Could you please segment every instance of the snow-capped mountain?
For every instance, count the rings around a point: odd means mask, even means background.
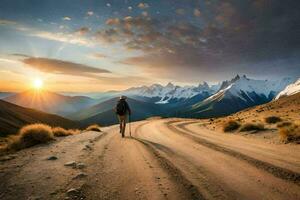
[[[300,92],[300,77],[296,82],[289,85],[277,95],[275,99],[279,99],[280,97],[289,96]]]
[[[171,83],[169,83],[165,86],[163,86],[159,84],[154,84],[148,87],[146,86],[131,88],[123,92],[125,94],[129,96],[137,96],[150,98],[154,98],[156,104],[166,104],[175,101],[184,100],[189,99],[201,94],[205,94],[209,96],[215,92],[214,90],[210,88],[208,84],[205,82],[202,83],[197,86],[177,86]]]
[[[270,101],[282,90],[289,84],[294,80],[291,78],[285,78],[279,81],[261,80],[248,79],[245,75],[241,77],[238,75],[230,81],[225,81],[223,82],[219,91],[204,100],[193,105],[190,108],[187,112],[190,116],[195,115],[202,117],[210,117],[230,114],[246,108],[252,106],[261,104],[266,103]]]

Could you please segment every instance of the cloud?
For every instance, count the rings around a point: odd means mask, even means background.
[[[44,31],[33,31],[28,34],[31,36],[38,37],[46,39],[55,41],[64,42],[72,44],[80,45],[85,46],[91,46],[93,45],[90,40],[87,39],[78,35],[79,34],[63,33],[61,32],[55,33]]]
[[[147,17],[149,15],[147,11],[143,11],[142,14],[142,16]]]
[[[176,11],[176,14],[180,15],[184,15],[185,14],[185,10],[181,8],[177,9],[176,9],[175,13]]]
[[[0,19],[0,25],[16,25],[17,23],[18,22],[10,20],[4,19]]]
[[[110,18],[106,20],[106,24],[109,25],[116,25],[120,24],[120,19],[118,18]]]
[[[141,2],[141,3],[138,4],[138,7],[141,9],[146,9],[150,7],[149,4]]]
[[[193,16],[200,17],[201,15],[201,11],[199,9],[195,8],[193,14],[195,15]]]
[[[32,56],[26,55],[28,54],[15,53],[14,54],[10,54],[10,55],[18,57],[28,58]]]
[[[280,4],[277,0],[267,6],[264,0],[256,0],[252,2],[241,3],[233,1],[212,1],[205,6],[205,10],[202,12],[197,8],[193,9],[193,14],[197,17],[201,16],[201,23],[196,23],[183,16],[180,21],[154,16],[150,19],[145,17],[134,17],[130,16],[120,19],[119,23],[113,24],[109,29],[99,31],[107,34],[102,34],[101,37],[106,38],[111,42],[116,42],[121,43],[129,49],[138,50],[141,54],[140,56],[130,57],[120,62],[125,63],[155,74],[165,74],[171,76],[175,75],[179,73],[188,74],[195,77],[202,73],[206,73],[211,72],[212,76],[217,72],[249,71],[250,67],[244,66],[257,66],[257,63],[274,61],[282,59],[287,59],[300,55],[300,43],[298,34],[300,29],[295,26],[296,22],[300,17],[298,10],[300,3],[286,4]],[[190,74],[186,71],[192,71],[196,73]],[[163,71],[167,73],[160,73]]]
[[[85,13],[89,16],[91,16],[95,13],[92,11],[87,11],[87,13]]]
[[[107,58],[108,56],[104,54],[100,53],[92,53],[94,54],[90,54],[89,57],[91,58],[98,59]]]
[[[71,17],[66,16],[61,19],[65,21],[70,21],[71,19]]]
[[[86,27],[82,27],[80,28],[76,31],[74,32],[77,34],[81,36],[85,35],[86,34],[90,31],[90,28]]]
[[[23,63],[26,64],[32,68],[36,69],[43,72],[57,74],[73,75],[78,76],[93,77],[97,77],[97,75],[105,73],[110,73],[108,70],[97,68],[82,64],[67,61],[55,59],[46,58],[34,57],[30,57],[22,60]]]

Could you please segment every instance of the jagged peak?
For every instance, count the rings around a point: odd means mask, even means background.
[[[208,84],[206,81],[202,81],[204,82],[198,84],[198,87],[205,86],[205,87],[209,85]]]
[[[168,87],[174,87],[174,84],[170,82],[165,86]]]

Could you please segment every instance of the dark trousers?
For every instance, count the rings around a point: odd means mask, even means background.
[[[126,121],[127,116],[125,115],[118,115],[118,117],[120,125],[120,134],[121,132],[123,137],[125,135]]]

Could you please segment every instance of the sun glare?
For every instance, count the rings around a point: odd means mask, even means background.
[[[43,86],[43,81],[40,79],[35,79],[33,83],[33,87],[36,89],[41,89]]]

